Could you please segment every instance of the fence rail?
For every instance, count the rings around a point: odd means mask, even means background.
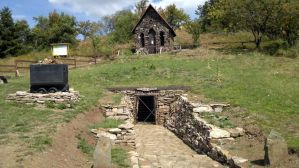
[[[0,65],[0,75],[7,76],[11,76],[11,74],[15,74],[16,77],[20,76],[19,75],[19,70],[24,70],[28,71],[30,68],[30,64],[37,63],[39,62],[32,60],[15,60],[14,63],[14,65]],[[59,58],[60,61],[68,65],[70,69],[87,66],[92,64],[96,64],[99,62],[97,61],[98,57],[88,57],[90,58],[85,60],[81,58]]]

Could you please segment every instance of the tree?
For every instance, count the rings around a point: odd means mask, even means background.
[[[109,21],[108,25],[112,27],[109,28],[112,30],[110,36],[110,42],[115,43],[125,43],[131,40],[132,38],[132,34],[131,32],[134,27],[136,23],[138,18],[136,14],[133,13],[129,10],[122,10],[109,17],[110,18]]]
[[[15,47],[17,43],[16,42],[15,29],[14,22],[12,16],[11,10],[7,7],[4,7],[0,12],[0,53],[0,58],[3,58],[8,55],[14,55],[16,54],[16,50]]]
[[[183,9],[178,9],[175,4],[174,4],[167,6],[164,10],[160,8],[159,11],[161,14],[172,27],[173,29],[177,29],[179,28],[185,23],[189,20],[189,18],[188,14],[185,13]]]
[[[219,1],[220,0],[209,0],[205,2],[204,5],[199,5],[196,11],[195,12],[196,16],[197,14],[198,16],[201,20],[202,25],[201,28],[203,32],[206,32],[211,25],[212,27],[213,22],[212,21],[209,17],[208,15],[209,11],[209,9],[213,7],[215,3]]]
[[[20,21],[16,21],[15,26],[15,32],[17,43],[16,47],[17,49],[17,55],[22,54],[29,52],[32,48],[33,42],[33,38],[30,27],[29,26],[26,20],[18,20]]]
[[[83,35],[84,40],[86,40],[88,37],[91,38],[94,36],[96,35],[94,34],[100,33],[101,28],[103,27],[101,23],[93,22],[92,22],[88,20],[89,21],[83,21],[79,22],[78,26],[79,34]]]
[[[34,38],[34,44],[35,48],[39,49],[43,49],[49,47],[49,41],[50,27],[48,18],[43,16],[38,16],[33,18],[37,24],[35,26],[32,30],[32,31]]]
[[[76,42],[76,37],[78,34],[76,26],[76,21],[75,17],[62,13],[60,13],[60,14],[55,11],[49,14],[50,36],[49,39],[50,44],[51,43],[66,43],[75,44]]]
[[[35,38],[36,44],[40,49],[47,48],[52,43],[67,43],[74,44],[77,42],[76,37],[78,35],[76,21],[75,17],[62,13],[58,13],[56,11],[49,13],[48,17],[38,16],[40,17],[35,17],[34,19],[37,23],[33,30],[33,33]]]
[[[199,19],[195,19],[194,21],[190,21],[186,23],[185,27],[188,33],[192,35],[193,43],[195,44],[199,44],[199,39],[201,31],[201,27],[202,25]]]
[[[102,26],[103,26],[102,30],[102,34],[106,34],[105,35],[109,34],[114,31],[115,17],[114,15],[109,15],[102,17]]]
[[[277,15],[282,11],[282,5],[284,2],[284,0],[226,0],[222,0],[213,5],[209,10],[209,17],[213,19],[220,20],[228,22],[227,27],[235,29],[247,30],[251,32],[254,37],[254,41],[257,49],[259,48],[263,38],[267,31],[270,27],[272,21],[276,20]]]
[[[291,1],[291,2],[286,3],[283,5],[283,9],[277,20],[277,22],[273,24],[276,29],[281,30],[279,36],[287,42],[289,46],[294,46],[299,36],[298,32],[299,30],[299,20],[298,22],[299,14],[299,3],[295,1]],[[281,23],[279,24],[276,23]]]
[[[135,4],[135,13],[139,16],[144,12],[149,4],[149,0],[141,0]]]

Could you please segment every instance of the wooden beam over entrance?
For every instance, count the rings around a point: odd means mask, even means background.
[[[106,89],[112,92],[123,91],[129,90],[133,91],[150,92],[164,90],[182,90],[187,91],[191,90],[191,87],[189,86],[167,86],[163,87],[118,87],[108,88]]]

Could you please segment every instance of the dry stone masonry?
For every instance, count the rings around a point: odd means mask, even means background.
[[[198,112],[201,111],[198,107],[191,104],[186,97],[180,97],[177,101],[171,104],[170,115],[168,119],[165,124],[165,127],[172,131],[188,145],[192,148],[199,153],[205,153],[213,159],[218,161],[221,163],[229,165],[231,167],[242,167],[242,164],[246,163],[247,159],[240,158],[236,156],[231,156],[228,151],[222,149],[220,144],[224,141],[232,141],[234,140],[230,132],[219,128],[208,123],[204,120],[198,116]],[[244,134],[244,130],[241,128],[237,128],[233,136],[240,136]],[[213,111],[208,106],[207,109]]]
[[[113,144],[123,145],[130,146],[134,148],[135,148],[135,136],[134,125],[128,121],[125,122],[127,123],[119,125],[118,128],[102,129],[101,128],[97,129],[91,129],[91,132],[95,134],[97,138],[101,139],[102,138],[109,138]]]
[[[9,94],[6,99],[9,101],[14,101],[18,103],[22,103],[30,105],[36,104],[37,105],[43,105],[47,102],[52,102],[58,104],[70,104],[78,102],[80,99],[80,95],[78,91],[75,91],[72,89],[71,88],[69,92],[62,92],[50,93],[46,94],[32,93],[25,91],[17,91],[17,92],[13,94]]]
[[[243,165],[247,164],[248,160],[240,157],[231,155],[230,153],[222,148],[222,144],[234,142],[234,138],[242,136],[246,133],[242,128],[234,128],[225,130],[210,124],[200,117],[200,113],[206,112],[215,113],[221,112],[230,105],[226,104],[211,104],[191,103],[186,97],[185,90],[176,88],[128,88],[124,89],[114,89],[113,91],[117,93],[122,93],[124,96],[119,106],[114,106],[108,105],[104,106],[105,116],[112,119],[122,120],[126,123],[116,128],[101,130],[92,130],[99,137],[103,136],[108,137],[112,140],[114,144],[128,145],[134,147],[136,150],[136,138],[137,140],[134,123],[143,122],[138,120],[140,98],[145,96],[148,97],[150,96],[154,98],[155,110],[155,124],[165,126],[166,128],[174,133],[196,152],[201,154],[205,154],[217,161],[231,167],[243,167]],[[137,167],[139,162],[138,158],[139,154],[132,151],[131,158],[132,163]]]
[[[171,51],[173,48],[174,41],[174,37],[176,36],[175,32],[172,28],[162,17],[152,5],[149,5],[149,6],[145,11],[141,17],[139,21],[133,31],[137,52],[140,52],[152,54],[165,51]]]
[[[138,88],[134,89],[127,89],[115,91],[121,93],[125,95],[121,104],[118,109],[111,107],[106,107],[106,109],[111,109],[106,112],[106,116],[117,119],[129,117],[127,118],[135,123],[137,122],[138,109],[139,99],[139,98],[143,96],[152,96],[154,97],[155,111],[155,123],[159,125],[163,125],[168,117],[169,116],[170,108],[170,104],[176,101],[178,97],[184,94],[185,90],[181,89],[175,89],[169,88],[171,89],[151,88]],[[121,111],[120,112],[122,106],[125,106],[125,110]]]

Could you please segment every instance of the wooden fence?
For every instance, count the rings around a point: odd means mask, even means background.
[[[31,64],[38,63],[37,61],[29,60],[15,60],[14,63],[14,65],[0,65],[0,76],[13,76],[13,75],[17,77],[20,75],[20,72],[24,72],[25,73],[29,71],[30,65]],[[63,63],[68,65],[70,70],[71,69],[87,66],[91,65],[96,64],[99,62],[97,57],[89,57],[88,59],[76,58],[59,58],[59,60]]]

